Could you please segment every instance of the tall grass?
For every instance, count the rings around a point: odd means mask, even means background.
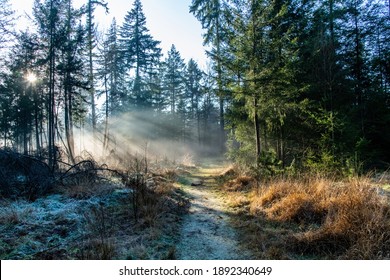
[[[315,258],[349,259],[390,259],[390,198],[377,187],[374,187],[369,177],[359,177],[343,180],[330,179],[318,176],[309,176],[301,179],[274,179],[253,189],[249,196],[249,214],[260,227],[262,223],[273,223],[288,230],[288,234],[282,234],[278,242],[274,242],[273,247],[283,251],[283,258],[287,258],[293,254]],[[256,238],[262,242],[265,238]],[[258,248],[265,245],[257,244]],[[274,239],[279,237],[273,235]]]

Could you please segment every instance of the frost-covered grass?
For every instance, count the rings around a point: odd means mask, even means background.
[[[90,187],[86,190],[78,188],[59,191],[59,187],[55,193],[30,201],[23,199],[14,201],[10,200],[0,200],[0,259],[143,259],[163,259],[172,254],[180,218],[181,199],[170,184],[159,184],[143,199],[137,222],[134,218],[132,208],[133,190],[117,183],[113,183],[111,187],[106,185],[101,187],[104,191],[100,191],[98,186]]]
[[[0,207],[0,221],[1,241],[0,255],[2,259],[32,259],[39,258],[41,253],[42,254],[48,251],[53,251],[53,258],[57,258],[61,259],[71,257],[68,251],[69,244],[75,243],[83,234],[81,229],[84,222],[82,210],[87,208],[94,203],[94,199],[82,200],[78,200],[65,197],[61,195],[51,195],[44,198],[40,198],[33,202],[24,200],[14,201],[3,201]]]

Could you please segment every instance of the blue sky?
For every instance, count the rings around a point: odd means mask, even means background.
[[[175,44],[177,49],[179,50],[183,58],[187,61],[192,57],[202,67],[206,67],[206,57],[202,43],[202,31],[200,23],[189,12],[189,6],[192,0],[141,0],[147,20],[147,25],[153,37],[157,40],[161,41],[161,46],[165,55],[170,48],[172,44]],[[102,9],[97,8],[96,13],[96,19],[100,22],[99,26],[102,28],[108,28],[113,17],[115,17],[118,23],[121,24],[126,13],[132,8],[133,0],[107,0],[110,10],[110,15],[105,15]],[[20,14],[25,12],[29,14],[34,0],[9,0],[15,10]],[[74,0],[74,3],[84,3],[87,1]],[[23,26],[23,20],[20,20],[21,26]]]

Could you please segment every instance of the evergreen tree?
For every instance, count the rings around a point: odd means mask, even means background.
[[[42,56],[42,66],[47,77],[44,81],[47,89],[47,96],[48,128],[47,127],[48,141],[49,164],[53,169],[56,165],[56,139],[62,139],[62,129],[61,125],[64,124],[66,143],[65,147],[70,160],[73,161],[74,157],[74,142],[73,129],[74,123],[84,118],[86,113],[84,92],[89,88],[87,79],[85,79],[85,67],[86,63],[83,62],[83,56],[86,44],[85,29],[80,23],[83,10],[74,9],[71,0],[48,0],[45,2],[36,1],[34,7],[34,14],[39,33],[40,49]],[[60,117],[64,116],[63,123]]]
[[[94,15],[95,7],[98,6],[105,8],[107,14],[108,10],[107,3],[104,1],[89,0],[86,7],[87,23],[87,36],[88,44],[87,42],[88,58],[89,63],[88,72],[89,88],[91,107],[91,115],[92,127],[95,134],[97,120],[96,115],[95,93],[96,89],[95,90],[94,73],[94,50],[96,46],[96,33],[94,21]]]
[[[46,64],[46,74],[48,79],[47,83],[48,93],[47,107],[48,117],[48,126],[47,130],[48,138],[48,150],[49,166],[53,169],[56,165],[56,153],[55,149],[56,131],[57,116],[56,109],[56,104],[58,100],[58,77],[57,66],[61,47],[63,43],[64,37],[60,30],[64,30],[64,13],[67,9],[66,2],[63,0],[46,0],[43,2],[36,0],[34,3],[33,11],[34,17],[40,37],[41,47],[43,54],[43,60]]]
[[[192,59],[190,59],[187,65],[185,73],[185,93],[186,99],[189,104],[189,116],[190,120],[189,120],[192,131],[196,132],[197,140],[200,145],[200,105],[202,98],[202,88],[203,72],[199,68],[196,62]]]
[[[37,92],[33,79],[32,73],[38,73],[37,60],[38,60],[37,39],[34,35],[27,32],[23,32],[17,37],[17,41],[15,45],[11,50],[10,56],[9,73],[3,76],[4,82],[1,91],[2,98],[1,99],[3,109],[2,114],[3,119],[2,123],[4,140],[5,147],[12,141],[14,147],[17,148],[25,154],[28,154],[33,148],[34,143],[37,151],[40,149],[39,128],[39,122],[42,118],[40,112],[42,105],[42,99]],[[35,143],[32,141],[35,136]]]
[[[161,55],[161,50],[158,46],[160,42],[153,39],[146,26],[146,18],[143,12],[142,4],[140,0],[135,0],[131,10],[125,17],[124,22],[120,30],[120,37],[122,57],[126,66],[128,73],[133,76],[132,96],[130,98],[136,107],[143,108],[151,107],[150,96],[146,96],[147,92],[145,89],[145,77],[150,73],[155,71],[158,66]]]
[[[174,115],[177,111],[177,105],[182,97],[184,93],[184,74],[185,66],[184,61],[181,57],[180,53],[176,49],[175,45],[172,45],[165,60],[164,65],[165,69],[164,70],[164,88],[166,92],[166,96],[169,101],[169,107],[170,113]]]
[[[14,26],[15,16],[11,6],[9,3],[9,0],[0,0],[0,7],[1,5],[0,14],[0,49],[4,47],[4,44],[10,40],[10,34],[11,36],[13,32],[12,30]]]
[[[84,73],[85,69],[83,61],[83,52],[85,45],[85,34],[84,27],[80,24],[76,25],[81,20],[82,11],[73,9],[72,0],[67,0],[67,9],[65,15],[65,24],[63,32],[64,36],[64,42],[61,46],[58,67],[58,72],[62,79],[63,94],[64,116],[65,136],[66,136],[68,156],[71,162],[74,162],[75,152],[75,148],[73,128],[75,119],[82,119],[86,113],[86,109],[83,101],[85,97],[82,90],[88,89],[88,81],[84,77]]]
[[[206,30],[203,36],[204,38],[204,45],[208,45],[212,47],[208,54],[209,56],[215,64],[216,71],[217,91],[217,95],[219,98],[220,122],[220,143],[221,149],[223,152],[226,138],[225,135],[225,90],[222,59],[223,55],[223,45],[226,35],[227,24],[225,19],[225,15],[228,5],[225,0],[193,0],[190,6],[190,12],[202,23],[202,28]]]
[[[124,96],[125,88],[124,67],[121,59],[120,58],[120,53],[116,20],[114,19],[107,34],[106,34],[100,50],[99,60],[98,61],[99,67],[97,74],[102,83],[103,88],[102,93],[105,97],[104,109],[105,113],[105,119],[104,138],[103,142],[106,149],[109,145],[109,117],[123,111],[125,100]]]

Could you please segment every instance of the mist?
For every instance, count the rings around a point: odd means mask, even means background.
[[[190,159],[194,161],[198,161],[206,157],[216,157],[221,155],[219,143],[219,138],[217,126],[206,129],[209,124],[199,124],[181,119],[178,115],[174,115],[162,112],[160,113],[150,110],[136,111],[123,113],[109,118],[106,129],[105,120],[99,123],[97,130],[94,135],[91,129],[84,127],[75,131],[75,154],[80,155],[84,153],[88,153],[98,160],[103,162],[131,156],[147,157],[149,161],[158,162],[164,161],[177,162],[179,163]]]

